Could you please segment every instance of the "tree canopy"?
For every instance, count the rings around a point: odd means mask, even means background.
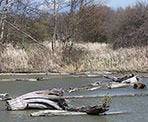
[[[39,2],[35,1],[27,0],[0,0],[0,43],[13,43],[18,44],[29,43],[33,43],[35,39],[38,43],[47,40],[52,41],[59,40],[63,41],[84,42],[93,42],[108,43],[112,44],[114,49],[122,47],[144,46],[148,45],[148,5],[139,1],[135,6],[129,7],[125,9],[119,8],[118,10],[114,10],[104,4],[103,4],[102,0],[98,3],[94,2],[94,0],[44,0]],[[27,33],[25,36],[23,32]]]

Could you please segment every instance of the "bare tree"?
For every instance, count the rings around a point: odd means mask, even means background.
[[[65,0],[44,0],[44,2],[48,8],[50,12],[52,12],[53,17],[54,21],[54,22],[53,26],[54,25],[53,29],[52,44],[52,49],[54,53],[54,48],[56,40],[57,40],[57,34],[58,36],[57,31],[58,18],[59,12],[63,7],[66,2]]]
[[[14,0],[9,0],[11,1],[7,0],[1,0],[0,3],[0,7],[1,5],[2,7],[1,17],[0,22],[1,31],[0,36],[0,40],[3,40],[4,36],[4,34],[5,22],[7,15],[7,10],[8,10],[11,5],[12,7],[12,4],[16,1]],[[2,5],[2,1],[4,5],[3,6],[2,6]]]

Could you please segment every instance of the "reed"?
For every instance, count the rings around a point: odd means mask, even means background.
[[[55,47],[55,52],[53,53],[51,49],[51,43],[46,42],[42,43],[47,47],[45,48],[40,48],[37,46],[33,46],[27,50],[15,48],[11,45],[9,44],[3,52],[1,52],[0,63],[0,71],[3,72],[46,72],[50,71],[61,72],[71,72],[92,71],[100,70],[113,71],[134,71],[147,72],[148,70],[148,48],[146,47],[140,48],[136,47],[132,48],[121,48],[117,50],[113,50],[110,46],[110,45],[105,44],[93,43],[76,43],[74,44],[72,49],[70,51],[67,47],[64,51],[63,49],[63,45],[61,43],[57,43]]]
[[[14,48],[11,44],[8,44],[4,50],[4,51],[0,53],[0,71],[3,72],[15,72],[17,70],[22,71],[26,71],[24,70],[29,69],[29,65],[28,64],[29,58],[25,50],[21,49]]]

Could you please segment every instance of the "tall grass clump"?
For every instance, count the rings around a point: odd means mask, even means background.
[[[53,71],[57,71],[58,68],[59,70],[59,63],[58,61],[57,63],[58,59],[56,59],[54,55],[53,55],[51,50],[45,47],[46,48],[34,47],[27,51],[29,59],[28,64],[31,65],[32,69],[32,71],[40,72]]]
[[[116,50],[113,50],[110,45],[103,43],[77,43],[69,44],[66,46],[59,42],[57,43],[56,44],[54,53],[52,50],[50,42],[43,42],[44,48],[42,46],[42,48],[36,45],[32,45],[31,47],[26,50],[17,48],[15,48],[11,45],[7,46],[1,53],[0,60],[0,72],[47,72],[51,71],[58,72],[75,72],[90,71],[94,71],[98,70],[100,71],[104,70],[109,71],[148,71],[148,48],[146,47],[141,48],[137,47],[129,48],[120,48]]]
[[[7,44],[6,48],[2,51],[4,52],[1,52],[0,57],[0,71],[3,72],[9,72],[22,71],[26,71],[24,70],[29,69],[29,65],[28,64],[29,58],[26,52],[24,51],[26,50],[21,49],[17,49],[12,46],[11,44]]]
[[[86,56],[85,60],[83,60],[83,66],[85,66],[85,68],[83,69],[90,70],[100,70],[117,71],[147,71],[148,69],[148,57],[147,53],[148,51],[147,47],[141,48],[136,47],[132,48],[121,48],[117,50],[113,50],[110,46],[105,44],[101,46],[102,45],[98,44],[94,43],[96,44],[91,44],[90,47],[95,47],[93,48],[89,48],[92,50],[89,50],[89,54],[87,55]]]

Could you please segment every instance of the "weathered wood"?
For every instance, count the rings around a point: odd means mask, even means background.
[[[8,93],[2,93],[4,94],[0,94],[0,101],[3,101],[11,99],[11,98]]]
[[[133,77],[135,77],[134,74],[129,74],[131,75],[126,75],[121,77],[109,76],[104,75],[105,78],[109,79],[114,82],[119,82],[120,83]]]
[[[98,114],[103,113],[109,110],[109,106],[96,105],[94,106],[84,106],[71,108],[66,109],[69,111],[80,112],[84,112],[91,115],[100,115]]]
[[[69,116],[67,115],[73,116],[82,115],[80,116],[84,115],[82,116],[87,115],[89,115],[87,113],[83,112],[73,112],[62,110],[42,110],[40,111],[31,113],[30,116],[35,117],[43,116],[41,117],[45,116],[43,117],[47,117],[50,116],[48,117],[53,116]],[[124,111],[118,111],[116,112],[110,112],[100,113],[99,116],[113,115],[124,114],[128,114],[128,112]]]
[[[110,84],[109,82],[108,88],[110,89],[119,88],[123,88],[131,86],[131,84],[123,83],[111,82]]]
[[[83,91],[88,90],[86,91],[91,91],[99,89],[107,88],[106,84],[104,84],[98,81],[97,80],[96,82],[83,86],[76,88],[70,88],[63,90],[66,92],[72,93],[71,92]]]
[[[105,112],[109,110],[109,107],[97,106],[98,105],[94,106],[84,106],[80,107],[70,108],[66,110],[45,110],[37,112],[34,112],[29,115],[33,116],[48,116],[63,115],[87,115],[85,114],[92,115],[98,115]]]
[[[110,89],[115,88],[122,88],[126,87],[133,86],[133,88],[135,88],[142,89],[146,87],[146,85],[138,80],[140,79],[136,77],[138,76],[134,76],[132,73],[132,75],[126,76],[124,76],[120,78],[115,77],[111,77],[105,76],[106,78],[111,79],[111,81],[108,86],[108,88],[112,88]]]
[[[100,114],[100,116],[109,115],[113,115],[124,114],[128,114],[128,112],[124,111],[119,111],[115,112],[108,112]]]
[[[137,82],[133,84],[133,88],[136,89],[142,89],[146,88],[146,85],[144,83],[140,82]]]
[[[34,112],[29,115],[33,117],[44,116],[60,116],[63,115],[61,116],[74,115],[87,115],[87,113],[81,112],[73,112],[65,110],[41,110],[43,111]]]
[[[60,110],[65,109],[65,108],[67,105],[64,99],[59,97],[64,95],[63,94],[62,90],[53,89],[51,90],[47,90],[37,91],[31,92],[15,98],[10,100],[8,100],[6,101],[6,105],[8,110],[14,110],[31,109],[33,108],[38,109],[53,109],[53,110],[55,109]]]

